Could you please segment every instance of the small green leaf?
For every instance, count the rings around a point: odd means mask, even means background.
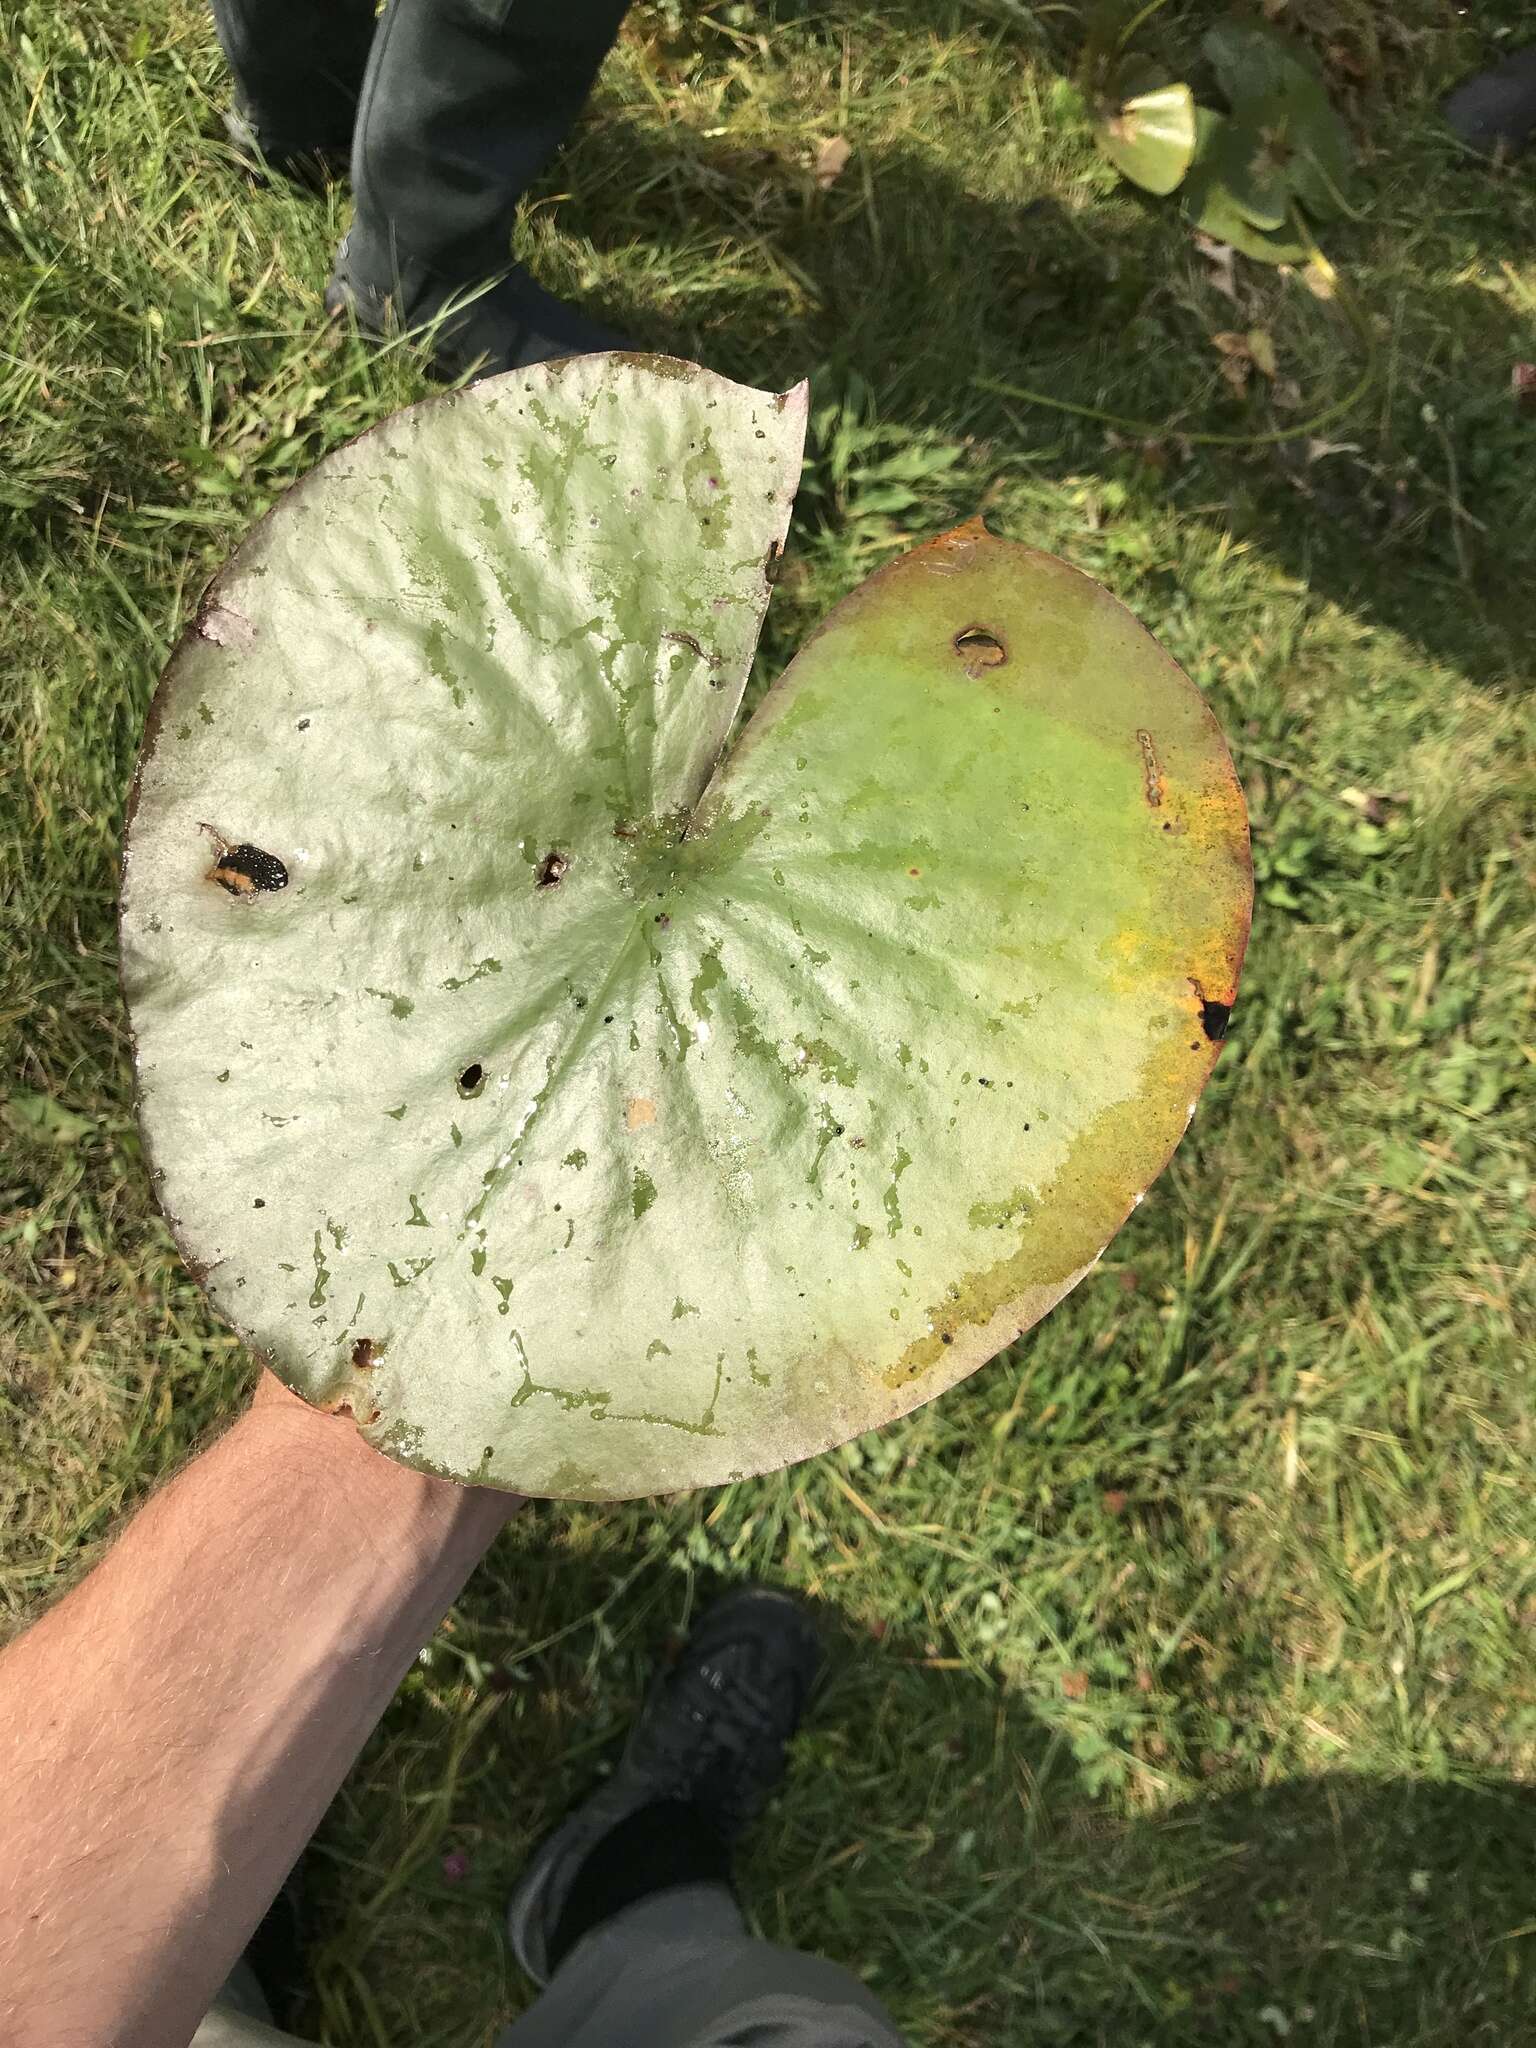
[[[1199,139],[1196,157],[1183,186],[1180,206],[1194,228],[1258,261],[1275,264],[1303,261],[1311,245],[1301,237],[1295,218],[1289,215],[1276,230],[1267,231],[1254,225],[1238,207],[1223,180],[1219,166],[1220,146],[1227,123],[1224,117],[1205,108],[1199,109]]]
[[[1318,220],[1333,220],[1349,213],[1349,187],[1353,170],[1353,153],[1346,127],[1321,86],[1309,82],[1291,97],[1292,184],[1298,198]]]
[[[1266,377],[1273,378],[1278,374],[1278,363],[1273,338],[1266,329],[1255,327],[1247,330],[1246,339],[1249,356],[1255,367]]]
[[[67,1109],[53,1098],[44,1094],[16,1092],[9,1097],[5,1105],[7,1116],[14,1126],[60,1145],[73,1145],[96,1128],[91,1120]]]
[[[1336,219],[1349,211],[1348,192],[1354,158],[1348,130],[1329,97],[1325,85],[1299,45],[1264,23],[1228,21],[1213,25],[1202,45],[1232,110],[1234,125],[1267,132],[1269,154],[1281,163],[1285,188],[1320,220]],[[1277,227],[1285,212],[1274,218],[1270,194],[1227,170],[1226,180],[1238,205],[1254,225]]]
[[[1234,110],[1268,97],[1294,90],[1299,84],[1320,84],[1298,44],[1263,22],[1227,19],[1210,27],[1201,46],[1215,72],[1220,88]]]
[[[1145,91],[1100,110],[1093,129],[1098,146],[1124,176],[1143,189],[1160,196],[1172,192],[1183,179],[1193,159],[1196,145],[1196,110],[1189,86],[1176,82]]]
[[[1077,128],[1087,120],[1087,105],[1084,94],[1076,82],[1064,76],[1057,76],[1052,80],[1047,92],[1047,104],[1053,122],[1063,128]]]
[[[1253,226],[1269,231],[1281,226],[1290,211],[1292,193],[1283,106],[1268,100],[1243,117],[1226,120],[1216,150],[1216,171],[1235,209]]]

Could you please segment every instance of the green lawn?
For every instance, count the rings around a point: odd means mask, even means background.
[[[520,238],[543,276],[656,344],[764,385],[812,373],[817,439],[761,666],[766,679],[823,609],[897,548],[974,512],[1104,578],[1180,658],[1225,722],[1249,794],[1259,889],[1253,946],[1226,1056],[1177,1160],[1088,1283],[1030,1338],[935,1406],[817,1463],[701,1498],[529,1511],[498,1547],[405,1685],[317,1838],[314,2034],[340,2048],[483,2043],[528,1994],[498,1941],[498,1906],[528,1844],[582,1784],[635,1702],[649,1657],[721,1581],[759,1575],[801,1590],[826,1616],[836,1676],[746,1876],[759,1925],[861,1968],[919,2044],[1514,2043],[1536,2028],[1535,1429],[1531,1413],[1533,728],[1525,689],[1536,644],[1536,418],[1511,400],[1511,366],[1536,356],[1536,173],[1468,161],[1435,122],[1435,95],[1530,15],[1520,4],[1298,0],[1268,8],[1311,38],[1363,147],[1364,220],[1328,232],[1345,299],[1239,260],[1230,289],[1175,221],[1118,184],[1050,92],[1081,34],[1073,8],[858,0],[702,11],[638,6],[581,134],[529,208]],[[8,1087],[0,1178],[0,1600],[14,1625],[94,1556],[119,1517],[243,1396],[252,1363],[209,1316],[152,1209],[135,1132],[112,933],[120,811],[154,677],[205,579],[272,496],[323,452],[426,388],[408,357],[371,358],[316,315],[344,203],[251,189],[211,129],[227,90],[213,36],[192,0],[0,6],[1,1021]],[[1233,393],[1212,335],[1263,328],[1279,374]],[[1183,55],[1218,8],[1175,0],[1147,34]],[[997,380],[1149,424],[1150,435],[998,395]],[[819,142],[843,135],[853,155],[828,190],[813,175]],[[1365,378],[1364,396],[1318,432],[1307,421]]]

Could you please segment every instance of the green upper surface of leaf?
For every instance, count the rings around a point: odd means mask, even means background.
[[[1214,168],[1236,209],[1251,225],[1266,230],[1278,228],[1286,219],[1292,203],[1290,159],[1286,144],[1283,110],[1277,102],[1265,102],[1239,118],[1226,120],[1216,145]]]
[[[1195,228],[1257,260],[1274,264],[1302,261],[1308,254],[1310,245],[1300,232],[1292,208],[1273,231],[1258,227],[1240,208],[1224,177],[1226,133],[1231,124],[1221,115],[1202,107],[1199,111],[1199,140],[1195,160],[1185,181],[1180,200],[1182,210]]]
[[[1263,22],[1225,21],[1212,25],[1202,44],[1233,114],[1233,137],[1256,131],[1258,139],[1244,154],[1250,163],[1257,157],[1264,168],[1246,175],[1228,168],[1224,178],[1235,202],[1252,225],[1278,227],[1287,209],[1274,210],[1276,186],[1296,196],[1318,220],[1336,219],[1346,208],[1353,154],[1346,126],[1329,98],[1325,85],[1299,45]]]

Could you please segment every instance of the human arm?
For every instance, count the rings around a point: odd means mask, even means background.
[[[0,1657],[0,2036],[13,2048],[172,2048],[190,2036],[415,1656],[516,1504],[511,1497],[416,1474],[371,1450],[347,1417],[318,1414],[265,1375],[251,1409],[136,1514],[99,1566]]]

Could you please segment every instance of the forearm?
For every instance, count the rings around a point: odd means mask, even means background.
[[[418,1650],[506,1517],[510,1500],[417,1476],[365,1449],[348,1421],[313,1416],[280,1398],[259,1404],[145,1507],[99,1567],[0,1660],[0,2034],[14,2048],[166,2048],[187,2040]]]

